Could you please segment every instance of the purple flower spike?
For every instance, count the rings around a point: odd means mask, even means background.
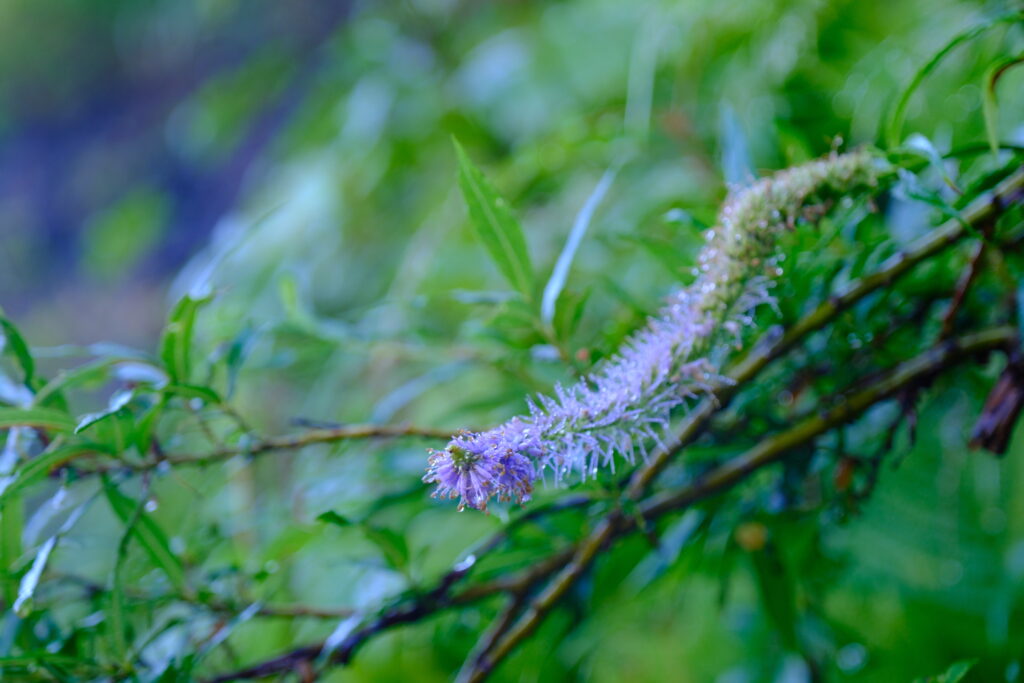
[[[692,284],[673,293],[657,316],[625,342],[619,353],[572,387],[555,386],[554,396],[539,396],[529,402],[529,415],[515,418],[489,431],[456,435],[444,451],[432,451],[424,481],[437,484],[434,497],[460,498],[459,507],[485,509],[490,497],[522,503],[529,499],[533,483],[544,469],[552,469],[556,483],[575,470],[585,478],[595,475],[601,465],[614,469],[616,454],[632,464],[637,454],[644,457],[668,427],[673,411],[691,399],[707,393],[723,381],[718,372],[731,349],[741,348],[744,330],[753,324],[753,311],[763,305],[775,306],[770,290],[782,272],[776,254],[776,237],[802,222],[813,223],[820,219],[833,198],[874,188],[884,168],[877,157],[864,150],[844,155],[835,155],[784,171],[731,195],[723,206],[716,226],[708,231]]]
[[[481,433],[464,433],[456,436],[443,451],[432,450],[424,482],[438,484],[433,496],[437,498],[459,498],[459,510],[468,506],[484,511],[491,496],[503,501],[513,500],[521,504],[529,500],[537,474],[530,458],[538,458],[542,452],[539,442],[522,421],[513,420],[501,428]]]

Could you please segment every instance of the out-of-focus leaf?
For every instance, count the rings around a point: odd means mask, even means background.
[[[197,297],[186,295],[179,300],[172,311],[160,342],[160,357],[173,383],[188,383],[191,373],[191,348],[196,314],[201,307],[212,300],[212,295]]]
[[[5,429],[17,426],[28,426],[60,432],[70,432],[74,431],[76,424],[72,416],[52,408],[36,408],[0,408],[0,429]]]
[[[2,309],[0,309],[0,350],[11,353],[15,357],[23,372],[23,383],[27,386],[31,386],[35,372],[35,366],[33,357],[27,344],[14,324],[3,315]]]
[[[163,389],[165,393],[189,399],[199,399],[209,405],[218,405],[223,402],[220,396],[211,388],[199,385],[191,384],[170,384]]]
[[[581,293],[576,293],[565,289],[559,299],[553,324],[556,336],[559,340],[568,341],[577,328],[592,290],[588,290]]]
[[[151,447],[153,434],[158,420],[166,405],[167,399],[165,394],[150,407],[136,420],[132,436],[132,442],[140,453],[146,453]]]
[[[949,187],[956,189],[956,185],[953,179],[948,174],[945,161],[932,142],[926,136],[916,133],[908,137],[906,144],[906,148],[911,151],[924,157],[940,176]]]
[[[343,516],[333,511],[328,511],[317,516],[318,520],[341,527],[350,527],[355,526],[362,530],[364,536],[380,550],[383,557],[391,568],[404,573],[408,567],[409,555],[409,549],[405,538],[393,530],[373,525],[365,521],[357,522]]]
[[[234,393],[237,383],[238,374],[250,352],[257,337],[257,331],[247,324],[231,341],[224,356],[224,360],[227,371],[227,383],[226,396],[231,397]]]
[[[938,65],[946,56],[958,46],[982,35],[990,29],[1001,24],[1019,22],[1024,15],[1018,11],[1010,14],[998,16],[988,21],[973,27],[955,36],[948,42],[925,64],[917,71],[911,81],[902,93],[890,117],[886,130],[885,138],[888,146],[893,149],[898,145],[908,105],[912,96],[923,81]]]
[[[745,186],[755,179],[756,175],[749,151],[749,146],[746,133],[739,118],[732,107],[727,104],[721,108],[719,125],[722,149],[721,160],[722,169],[726,180],[730,185],[739,186]]]
[[[690,509],[660,537],[658,547],[641,560],[627,578],[625,584],[635,593],[643,589],[675,563],[683,549],[705,525],[705,514],[703,510]]]
[[[534,292],[534,276],[523,232],[509,205],[497,192],[483,174],[471,161],[457,140],[453,140],[458,161],[460,187],[467,206],[470,219],[480,239],[499,269],[513,287],[527,300],[531,300]]]
[[[393,530],[364,523],[362,527],[366,538],[376,545],[391,568],[404,573],[408,567],[409,557],[409,550],[408,545],[404,537]]]
[[[131,401],[134,396],[134,390],[124,390],[115,393],[109,400],[108,406],[105,410],[83,415],[79,420],[74,431],[78,434],[98,423],[116,415],[120,411]]]
[[[346,517],[345,517],[334,511],[327,511],[317,516],[317,520],[341,527],[349,527],[356,523]]]
[[[0,503],[5,503],[7,499],[28,486],[46,477],[52,470],[81,455],[106,452],[105,448],[97,444],[86,443],[54,446],[29,460],[20,467],[7,479],[0,478]]]
[[[999,149],[998,122],[998,105],[996,90],[999,79],[1011,68],[1024,62],[1024,53],[1016,56],[1007,58],[996,62],[986,71],[982,88],[982,102],[987,138],[992,154],[997,156]]]
[[[74,510],[56,533],[45,541],[39,549],[31,566],[22,578],[18,590],[18,594],[12,608],[15,613],[23,617],[32,611],[32,599],[53,549],[55,548],[61,536],[69,531],[81,517],[90,502],[87,501]]]
[[[557,260],[550,277],[544,288],[541,306],[541,318],[544,323],[550,325],[554,321],[556,304],[565,285],[572,262],[591,222],[596,209],[610,187],[616,175],[616,169],[608,169],[601,178],[577,214],[565,244]]]
[[[14,612],[23,617],[31,608],[31,601],[46,564],[53,549],[56,545],[58,538],[56,534],[45,541],[38,551],[32,564],[21,580],[16,599],[12,606]]]
[[[796,625],[797,616],[795,586],[793,580],[778,554],[777,549],[770,542],[762,548],[750,552],[751,558],[764,607],[780,635],[783,645],[793,651],[797,646]]]
[[[70,387],[82,385],[99,384],[108,378],[115,359],[103,358],[72,369],[59,372],[55,377],[44,385],[36,394],[34,400],[35,405],[44,405],[51,399]]]
[[[157,566],[161,568],[170,582],[179,593],[186,594],[188,591],[184,567],[180,559],[171,550],[167,536],[155,521],[143,511],[139,511],[137,521],[131,529],[132,532]],[[138,503],[121,492],[107,476],[103,478],[103,488],[112,510],[123,523],[128,524],[136,513]]]
[[[22,544],[22,537],[24,530],[24,504],[21,496],[14,495],[7,498],[0,506],[0,570],[3,574],[0,581],[0,595],[6,605],[11,605],[16,600],[18,583],[13,573],[14,565],[21,557],[23,551]]]
[[[954,663],[941,674],[916,679],[913,683],[958,683],[967,675],[977,662],[976,660],[963,660]]]

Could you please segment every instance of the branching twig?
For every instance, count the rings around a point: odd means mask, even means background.
[[[872,404],[862,402],[875,391],[878,402],[909,382],[916,381],[971,353],[1005,344],[1014,330],[1002,327],[985,335],[950,342],[900,366],[824,416],[813,417],[704,475],[696,484],[641,501],[646,490],[677,452],[705,429],[713,415],[764,368],[811,333],[826,325],[844,310],[871,293],[892,283],[917,265],[968,236],[971,227],[993,219],[1018,198],[1024,187],[1024,168],[1011,175],[993,191],[972,203],[958,220],[949,221],[883,263],[877,271],[854,282],[840,294],[833,296],[784,333],[770,333],[727,374],[734,384],[724,384],[690,412],[666,447],[655,452],[646,465],[635,472],[623,496],[625,501],[639,501],[643,519],[650,519],[717,493],[743,480],[754,470],[778,460],[786,450],[800,444],[801,435],[809,440],[840,423],[851,420]],[[356,647],[371,636],[394,625],[413,622],[441,609],[504,591],[509,592],[561,569],[551,583],[529,606],[523,616],[486,656],[481,657],[471,680],[480,680],[533,630],[607,543],[636,525],[638,517],[623,514],[620,506],[604,517],[590,535],[576,546],[561,550],[517,577],[502,577],[483,586],[472,586],[456,596],[447,598],[450,587],[470,570],[446,573],[437,588],[410,603],[385,610],[370,623],[351,634],[331,658],[341,665],[349,660]],[[320,643],[297,649],[243,670],[213,679],[219,681],[257,678],[291,670],[300,663],[318,657],[324,645]]]
[[[823,433],[860,415],[872,405],[894,395],[904,387],[921,381],[970,356],[1006,346],[1015,339],[1016,331],[1010,327],[1000,327],[982,333],[946,342],[899,366],[870,385],[850,396],[826,414],[809,418],[786,431],[768,438],[745,453],[711,470],[688,486],[652,496],[640,502],[637,516],[618,515],[610,527],[609,540],[635,530],[640,519],[651,520],[711,497],[739,483],[755,471],[776,462],[788,451],[812,441]],[[436,589],[409,604],[397,605],[385,611],[371,622],[348,637],[331,658],[334,663],[343,664],[349,661],[356,647],[373,635],[395,625],[412,622],[452,606],[468,603],[502,592],[516,595],[540,579],[562,568],[561,572],[544,592],[530,604],[524,615],[495,647],[467,672],[466,681],[482,680],[496,663],[532,631],[561,595],[555,595],[553,588],[562,585],[567,589],[576,573],[575,567],[588,546],[580,544],[556,552],[518,575],[505,577],[471,587],[448,598],[448,589],[469,570],[468,566],[455,573],[449,571]],[[259,678],[292,670],[301,663],[316,659],[324,647],[322,642],[297,649],[245,669],[217,677],[210,682]]]
[[[810,443],[818,436],[837,426],[852,421],[877,402],[890,398],[904,387],[917,383],[970,356],[1008,346],[1016,337],[1016,329],[1009,327],[998,328],[943,343],[900,365],[866,388],[850,396],[841,404],[824,414],[807,419],[790,429],[766,439],[748,451],[706,474],[694,484],[678,491],[652,496],[640,505],[642,518],[651,519],[707,498],[739,483],[753,472],[775,462],[792,449]],[[498,663],[534,631],[550,610],[594,560],[600,550],[622,533],[632,530],[637,523],[635,517],[623,516],[618,509],[604,518],[593,534],[582,542],[573,558],[529,606],[520,619],[486,656],[478,658],[471,674],[465,677],[466,682],[483,681]]]
[[[728,374],[733,383],[721,387],[687,416],[681,428],[670,441],[656,451],[645,465],[637,470],[623,495],[623,503],[639,500],[657,476],[680,451],[707,426],[712,415],[731,399],[741,387],[776,357],[784,353],[809,333],[820,328],[851,304],[883,286],[890,284],[916,265],[962,239],[976,226],[991,222],[1009,205],[1018,200],[1024,186],[1024,169],[1019,169],[989,194],[976,200],[958,217],[947,222],[903,251],[886,260],[877,271],[855,282],[842,293],[831,298],[796,324],[774,342],[758,346]],[[534,601],[514,628],[495,647],[489,658],[481,658],[478,676],[468,680],[483,680],[492,668],[533,631],[551,608],[579,578],[598,554],[613,538],[624,517],[621,505],[602,518],[589,536],[582,541],[575,557]]]

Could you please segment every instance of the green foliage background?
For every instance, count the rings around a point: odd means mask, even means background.
[[[4,591],[0,654],[5,680],[188,680],[237,668],[352,626],[344,617],[256,614],[250,604],[371,613],[407,591],[422,590],[517,511],[504,505],[484,515],[431,500],[421,479],[430,440],[348,441],[132,473],[108,463],[150,463],[153,436],[165,453],[202,455],[324,423],[404,423],[441,429],[490,426],[524,410],[525,398],[606,357],[694,267],[701,236],[731,184],[859,143],[886,145],[884,126],[900,95],[929,58],[959,32],[1019,7],[1011,2],[667,1],[473,2],[414,0],[358,5],[320,47],[306,88],[217,226],[172,277],[140,281],[140,269],[172,241],[172,195],[146,178],[123,178],[81,217],[79,284],[128,320],[105,337],[76,322],[74,306],[55,296],[15,302],[29,291],[33,220],[5,207],[10,232],[0,235],[4,276],[0,297],[32,350],[23,352],[13,327],[6,328],[0,423],[23,407],[62,441],[41,444],[27,429],[9,431],[0,471],[13,474],[0,499]],[[689,681],[907,680],[941,672],[957,660],[978,659],[966,681],[1020,680],[1024,635],[1024,439],[1019,430],[1004,460],[966,449],[969,432],[1004,360],[960,367],[921,393],[914,440],[901,422],[890,450],[884,444],[900,407],[889,401],[731,492],[659,523],[660,547],[637,535],[615,545],[528,642],[497,671],[494,680]],[[995,172],[1020,166],[1020,151],[988,152],[983,106],[989,67],[1024,48],[1019,22],[1000,25],[950,53],[912,98],[897,142],[917,145],[912,170],[878,206],[843,206],[821,231],[792,234],[778,291],[783,322],[792,321],[966,204]],[[815,409],[817,400],[926,349],[972,252],[965,244],[916,269],[908,279],[853,308],[752,386],[683,458],[694,469],[734,454]],[[153,34],[218,36],[244,12],[289,15],[261,3],[177,2],[10,2],[0,9],[0,104],[22,112],[27,85],[55,74],[53,92],[35,107],[58,109],[75,98],[76,79],[59,73],[70,46],[95,33],[126,49]],[[252,121],[305,70],[272,41],[183,96],[164,126],[165,143],[199,167],[217,168]],[[449,680],[501,603],[492,597],[377,636],[348,665],[323,673],[330,681]],[[451,136],[509,205],[525,236],[528,271],[493,261],[466,216]],[[481,580],[520,568],[584,533],[591,508],[528,523],[473,571]],[[1020,252],[980,276],[957,323],[963,331],[1013,319],[1004,302],[1022,284]],[[609,169],[616,174],[574,259],[550,326],[535,324],[540,296],[580,208]],[[1009,69],[997,84],[996,139],[1024,144],[1024,69]],[[838,462],[885,452],[877,488],[857,502],[835,485]],[[610,474],[579,487],[602,505],[616,481]],[[139,282],[166,298],[117,308]],[[71,72],[103,69],[103,44]],[[41,573],[30,598],[17,601],[36,563]],[[997,226],[1019,236],[1019,208]],[[566,494],[550,485],[539,490],[536,505]],[[52,43],[31,44],[42,26],[56,27]],[[680,466],[666,474],[669,487],[693,472]],[[967,193],[959,198],[943,182],[943,172]],[[781,320],[765,310],[763,328]]]

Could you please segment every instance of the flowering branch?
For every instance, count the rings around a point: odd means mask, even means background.
[[[734,486],[746,479],[753,472],[776,462],[793,449],[812,442],[817,437],[836,427],[853,421],[872,406],[908,387],[916,386],[962,360],[997,349],[1008,350],[1012,344],[1020,344],[1014,327],[1004,326],[941,343],[915,358],[901,364],[860,391],[832,402],[837,406],[822,414],[809,417],[788,430],[764,440],[746,452],[705,474],[694,483],[679,490],[654,495],[641,502],[637,516],[623,515],[621,506],[603,519],[595,532],[577,546],[576,554],[543,591],[530,603],[522,617],[499,640],[491,633],[488,638],[497,641],[489,651],[479,656],[476,661],[459,679],[464,683],[478,683],[486,678],[496,665],[533,632],[557,602],[595,559],[598,553],[617,537],[635,529],[639,519],[652,520],[671,511],[686,507]]]
[[[786,431],[769,437],[744,453],[709,471],[686,487],[653,495],[639,502],[636,515],[615,515],[607,541],[635,531],[641,520],[648,522],[716,495],[740,483],[754,472],[778,461],[788,452],[809,443],[822,434],[840,425],[853,421],[874,404],[891,397],[906,387],[917,385],[966,359],[1017,343],[1016,330],[1010,327],[997,328],[946,341],[900,365],[853,394],[831,401],[836,407],[822,414],[808,418]],[[530,603],[524,616],[503,634],[492,628],[486,639],[497,643],[466,668],[464,681],[480,681],[537,626],[561,595],[553,592],[558,587],[568,588],[565,577],[577,567],[588,564],[604,543],[591,552],[589,540],[557,551],[519,574],[468,587],[459,593],[451,593],[453,586],[467,574],[473,564],[461,563],[444,575],[435,588],[408,603],[400,603],[383,611],[369,623],[351,634],[330,657],[331,664],[346,664],[356,648],[372,636],[393,626],[417,621],[444,609],[476,601],[498,593],[507,593],[514,599],[543,578],[561,570],[549,587]],[[217,676],[208,683],[260,678],[293,670],[304,663],[315,661],[323,651],[324,643],[316,643],[292,651],[241,670]],[[498,625],[512,621],[503,615]]]
[[[638,501],[672,458],[705,429],[713,415],[728,403],[742,385],[751,380],[772,360],[783,354],[809,333],[822,327],[843,310],[874,291],[895,281],[916,265],[959,241],[978,226],[990,222],[1024,198],[1024,168],[1020,168],[989,193],[978,198],[958,217],[949,221],[884,262],[877,271],[853,283],[841,293],[832,297],[773,341],[766,339],[734,367],[728,376],[731,382],[721,384],[713,394],[687,415],[671,443],[659,448],[642,468],[635,472],[623,496],[623,502]],[[506,639],[498,644],[490,659],[481,658],[487,672],[533,630],[546,613],[582,574],[603,547],[613,539],[616,527],[625,519],[620,505],[602,519],[588,538],[584,539],[573,559],[534,602]]]
[[[585,478],[596,474],[599,466],[613,467],[616,453],[632,463],[637,452],[646,459],[648,443],[657,443],[668,428],[672,411],[690,399],[708,394],[720,380],[717,375],[730,343],[739,347],[742,329],[753,324],[752,313],[758,306],[775,303],[769,291],[780,273],[775,238],[800,222],[818,222],[835,197],[860,195],[875,188],[888,165],[866,149],[843,155],[835,155],[783,171],[735,194],[724,204],[716,226],[707,232],[692,284],[675,292],[657,316],[626,342],[615,357],[569,388],[555,386],[555,397],[541,396],[530,404],[530,413],[486,432],[458,434],[443,451],[432,451],[424,481],[437,484],[434,496],[459,498],[459,507],[485,509],[491,497],[522,502],[529,499],[533,483],[543,470],[552,470],[556,481],[577,470]]]
[[[896,281],[917,265],[952,246],[971,233],[974,227],[993,220],[1021,199],[1024,192],[1024,169],[1019,170],[966,208],[959,219],[948,221],[884,262],[876,271],[850,283],[843,291],[829,298],[783,333],[771,330],[726,375],[733,382],[718,384],[714,393],[700,402],[676,431],[675,446],[653,452],[646,465],[634,473],[626,493],[637,500],[674,455],[706,429],[711,417],[773,360],[780,357],[811,333],[825,326],[843,311],[870,294]],[[519,574],[469,586],[459,593],[450,593],[452,587],[467,575],[472,564],[460,563],[442,577],[437,588],[407,605],[393,607],[380,613],[368,626],[352,634],[331,659],[343,665],[362,642],[390,626],[419,620],[438,611],[503,592],[514,595],[559,570],[560,591],[539,610],[531,603],[537,624],[583,571],[565,573],[571,562],[585,569],[597,554],[581,555],[585,547],[600,549],[612,536],[593,542],[595,535],[603,536],[607,527],[616,537],[633,529],[639,519],[650,520],[718,493],[738,483],[755,470],[777,460],[785,453],[777,448],[786,442],[793,449],[794,430],[790,430],[788,439],[779,439],[774,447],[761,446],[709,472],[693,485],[647,498],[638,503],[641,516],[630,517],[613,510],[614,526],[599,525],[588,540],[558,551]],[[922,367],[904,363],[904,374],[893,373],[865,387],[858,395],[865,396],[888,378],[888,396],[942,370],[963,357],[1010,343],[1013,331],[999,327],[994,334],[949,341],[924,355],[930,360]],[[304,647],[216,680],[258,678],[293,669],[301,661],[311,661],[322,653],[323,643]],[[480,659],[489,671],[537,626],[501,618],[482,645],[489,645],[504,636],[499,654],[484,652]],[[592,502],[585,496],[573,496],[547,508],[535,508],[512,522],[525,521],[549,510],[576,507]],[[504,528],[476,550],[477,558],[500,545],[509,530]],[[810,431],[806,422],[794,428],[812,439],[831,426],[820,424]],[[508,630],[513,626],[519,627],[519,639],[509,641]],[[476,669],[467,662],[467,675]],[[833,412],[832,422],[842,414]],[[760,452],[756,459],[749,454]]]

